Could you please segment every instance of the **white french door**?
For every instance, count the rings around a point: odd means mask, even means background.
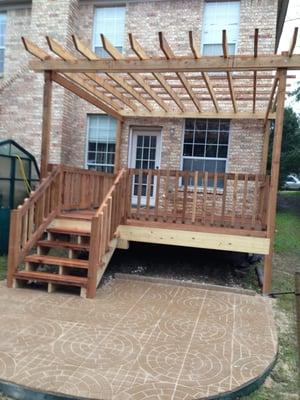
[[[143,169],[147,170],[152,169],[160,169],[161,149],[161,128],[141,127],[133,127],[131,134],[131,145],[129,167],[139,169]],[[137,204],[139,194],[141,195],[140,204],[145,206],[146,202],[146,196],[148,192],[148,174],[143,174],[133,176],[132,193],[132,204]],[[152,176],[150,184],[150,205],[154,205],[155,197],[156,177]]]

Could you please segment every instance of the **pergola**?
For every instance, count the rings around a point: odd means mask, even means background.
[[[175,54],[163,33],[159,32],[159,45],[162,55],[158,56],[149,55],[133,35],[129,33],[129,40],[133,56],[125,57],[101,34],[101,40],[105,50],[111,58],[100,58],[76,37],[72,36],[75,49],[77,53],[65,48],[52,38],[46,37],[49,48],[56,56],[52,56],[27,39],[22,38],[26,50],[39,59],[29,63],[31,69],[37,72],[44,72],[45,77],[44,92],[41,167],[42,176],[46,175],[49,151],[52,92],[53,81],[112,116],[118,120],[118,129],[116,149],[116,169],[119,169],[120,138],[124,119],[130,117],[247,119],[262,120],[264,132],[263,165],[262,173],[266,173],[266,168],[269,140],[270,120],[276,120],[274,137],[267,237],[273,242],[275,227],[276,201],[277,196],[285,96],[288,78],[295,77],[288,74],[288,70],[300,70],[300,55],[294,54],[298,31],[295,29],[289,49],[279,55],[269,54],[259,54],[259,32],[256,28],[253,37],[253,54],[233,56],[229,54],[226,31],[222,35],[223,56],[200,56],[199,43],[193,32],[189,32],[187,55],[182,57]],[[269,292],[271,281],[271,270],[272,250],[265,258],[264,291]]]

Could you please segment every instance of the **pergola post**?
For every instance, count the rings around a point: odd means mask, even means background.
[[[52,71],[45,71],[44,76],[43,102],[42,121],[42,132],[41,155],[41,178],[44,178],[47,174],[47,170],[49,162],[49,155],[50,139],[51,125],[52,103]]]
[[[282,138],[284,114],[284,108],[286,88],[287,69],[281,68],[283,69],[278,69],[278,76],[279,80],[277,100],[276,118],[274,136],[273,145],[270,188],[267,230],[267,237],[270,238],[270,251],[269,255],[266,255],[264,261],[264,270],[263,293],[268,294],[272,289],[272,261],[273,253],[276,216],[277,198],[278,184],[279,180],[280,160]]]

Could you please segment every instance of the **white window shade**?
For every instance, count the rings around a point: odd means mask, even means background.
[[[236,51],[236,45],[238,41],[239,32],[240,10],[240,1],[224,1],[220,2],[206,2],[205,4],[202,37],[202,55],[221,55],[223,51],[222,48],[222,31],[226,29],[227,35],[227,40],[230,54],[234,54]]]
[[[96,53],[102,57],[107,57],[107,54],[103,48],[101,42],[100,35],[102,34],[122,53],[124,45],[125,23],[125,7],[102,7],[95,9],[94,25],[93,36],[93,46]]]
[[[4,65],[5,47],[6,28],[6,14],[7,13],[4,12],[0,13],[0,74],[2,74],[4,70]]]

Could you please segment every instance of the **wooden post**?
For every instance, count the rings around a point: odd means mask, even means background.
[[[13,284],[13,278],[18,266],[20,255],[20,251],[21,239],[22,229],[21,224],[22,224],[20,211],[18,210],[12,210],[11,215],[10,223],[9,246],[8,260],[7,277],[7,287],[11,288]]]
[[[263,294],[268,294],[272,289],[272,261],[275,229],[276,217],[277,196],[279,176],[280,166],[280,161],[284,113],[284,108],[286,89],[286,85],[287,69],[279,69],[278,72],[279,81],[278,90],[278,95],[276,117],[275,127],[273,143],[272,162],[270,187],[269,202],[269,206],[267,220],[267,237],[270,238],[270,251],[269,255],[266,255],[264,261],[264,271]]]
[[[270,128],[270,121],[269,119],[264,127],[263,147],[261,165],[261,174],[264,175],[266,174],[267,170],[268,152],[269,148]]]
[[[117,173],[118,173],[120,169],[121,159],[121,144],[122,136],[123,122],[119,120],[118,119],[117,124],[116,140],[115,159],[115,163],[114,172]]]
[[[41,178],[43,178],[47,175],[47,171],[49,160],[50,135],[51,127],[51,122],[52,88],[52,71],[45,71],[44,76],[43,106],[42,129],[41,157]]]

